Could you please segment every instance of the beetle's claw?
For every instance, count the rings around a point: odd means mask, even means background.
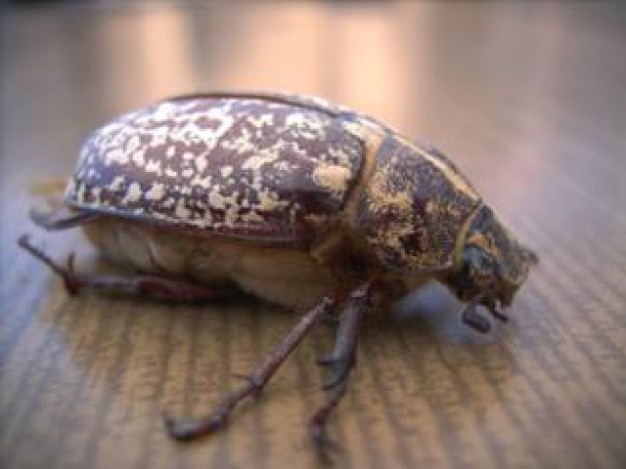
[[[249,384],[252,389],[251,394],[256,397],[260,395],[262,388],[262,384],[259,379],[257,375],[253,374],[230,373],[232,377],[245,381]]]
[[[491,311],[492,315],[497,319],[503,322],[507,322],[509,319],[510,318],[499,309],[495,308],[492,310]]]
[[[316,363],[320,366],[327,367],[331,366],[336,363],[337,359],[332,353],[321,358],[317,359]]]

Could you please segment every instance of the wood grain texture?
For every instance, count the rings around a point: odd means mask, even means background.
[[[451,155],[497,211],[539,254],[542,261],[512,307],[513,322],[484,338],[460,326],[454,301],[433,287],[415,296],[421,313],[368,317],[361,338],[357,367],[345,399],[331,423],[330,434],[344,445],[336,460],[339,467],[623,467],[626,462],[626,138],[626,9],[617,3],[490,4],[328,3],[213,4],[209,7],[185,8],[164,4],[103,8],[54,7],[4,11],[1,17],[1,167],[0,466],[8,468],[61,467],[303,467],[320,465],[307,438],[304,423],[321,398],[321,372],[313,362],[332,347],[332,329],[320,325],[285,365],[258,402],[243,405],[225,432],[191,444],[178,444],[164,435],[160,412],[201,415],[238,382],[230,374],[248,371],[294,323],[296,315],[267,304],[245,301],[196,307],[92,296],[68,297],[56,277],[15,245],[19,234],[31,231],[58,259],[77,250],[80,270],[97,267],[97,261],[77,231],[42,234],[27,221],[26,209],[71,171],[87,132],[118,114],[167,96],[204,89],[275,89],[319,95],[358,108],[412,135],[426,138]]]

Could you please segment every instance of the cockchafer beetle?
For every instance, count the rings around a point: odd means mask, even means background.
[[[497,319],[507,319],[500,307],[509,306],[537,257],[505,228],[454,164],[434,148],[416,145],[397,132],[371,118],[316,98],[268,93],[209,93],[176,97],[123,116],[93,133],[85,143],[75,172],[66,189],[64,204],[49,212],[30,211],[32,220],[49,231],[81,225],[87,236],[107,259],[136,268],[142,273],[132,278],[74,273],[71,263],[62,268],[23,236],[18,242],[62,277],[71,294],[86,288],[177,300],[210,300],[242,290],[273,302],[309,311],[237,391],[228,396],[208,417],[190,421],[165,418],[170,436],[185,440],[222,428],[235,405],[246,397],[261,391],[280,365],[320,318],[340,311],[335,349],[319,362],[332,370],[325,401],[310,419],[311,434],[318,443],[325,442],[324,429],[329,414],[343,396],[355,356],[358,330],[364,311],[374,304],[383,308],[431,279],[439,280],[466,304],[461,316],[466,324],[487,333],[490,321],[476,313],[476,305],[484,305]]]

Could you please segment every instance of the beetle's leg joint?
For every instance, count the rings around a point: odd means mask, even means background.
[[[245,381],[253,388],[252,393],[258,396],[261,392],[264,386],[264,383],[261,376],[260,377],[258,373],[248,374],[233,373],[232,376]]]

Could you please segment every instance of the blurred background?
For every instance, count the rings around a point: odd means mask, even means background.
[[[260,307],[241,306],[228,318],[138,302],[67,298],[58,282],[33,259],[14,248],[18,234],[34,231],[26,216],[28,207],[70,174],[87,133],[117,115],[171,95],[207,90],[270,90],[317,95],[372,115],[417,140],[431,142],[454,160],[507,223],[540,254],[541,261],[513,308],[513,323],[485,339],[459,327],[457,316],[432,313],[399,329],[378,323],[365,329],[359,370],[331,431],[346,442],[339,459],[342,466],[369,467],[622,467],[626,460],[626,312],[626,4],[622,2],[409,2],[339,1],[75,2],[11,1],[0,6],[0,102],[1,312],[0,464],[4,467],[169,466],[187,467],[208,462],[217,467],[316,465],[304,432],[307,412],[319,396],[304,396],[303,388],[317,389],[318,373],[312,362],[330,346],[331,335],[323,330],[277,379],[276,389],[217,440],[182,448],[163,438],[158,411],[164,407],[199,415],[226,389],[230,370],[246,371],[291,324],[292,315],[256,313]],[[48,248],[60,257],[81,244],[77,232],[50,236]],[[216,333],[225,342],[216,350]]]

